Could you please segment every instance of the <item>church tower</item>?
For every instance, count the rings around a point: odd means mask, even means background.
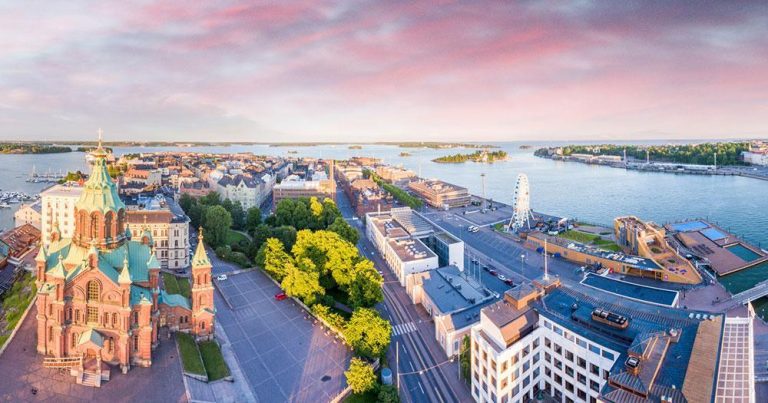
[[[94,159],[92,164],[91,175],[85,183],[82,195],[75,205],[75,229],[72,241],[81,246],[87,248],[94,244],[99,248],[113,249],[119,247],[125,240],[126,218],[125,206],[118,196],[117,186],[109,175],[106,159],[107,155],[101,144],[101,133],[100,131],[98,147],[91,155]]]
[[[192,332],[199,339],[208,339],[212,338],[214,331],[214,325],[213,321],[214,317],[214,289],[211,280],[211,271],[212,265],[207,255],[204,245],[203,231],[200,227],[197,247],[191,263],[191,278],[192,284],[191,291],[192,323]]]

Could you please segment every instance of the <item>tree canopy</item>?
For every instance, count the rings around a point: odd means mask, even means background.
[[[227,234],[232,224],[232,218],[229,212],[221,206],[213,206],[205,210],[205,217],[203,225],[206,231],[205,234],[205,239],[211,246],[216,247],[226,245]]]
[[[391,326],[389,322],[381,318],[376,310],[368,308],[358,308],[354,312],[347,325],[344,332],[346,338],[357,354],[371,358],[381,357],[389,346],[391,334]]]
[[[373,389],[376,385],[376,377],[372,365],[356,357],[354,357],[350,360],[349,369],[344,372],[347,382],[347,383],[354,393],[358,394],[366,392]]]

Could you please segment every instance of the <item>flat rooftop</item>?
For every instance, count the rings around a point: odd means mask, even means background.
[[[392,239],[388,241],[390,246],[395,252],[400,260],[404,262],[411,262],[436,257],[438,256],[433,252],[423,243],[417,239]]]
[[[67,186],[58,184],[60,185],[55,185],[41,192],[41,196],[58,197],[67,197],[65,196],[74,197],[79,197],[83,191],[83,187],[77,186]]]
[[[652,304],[675,307],[678,297],[678,292],[674,291],[640,285],[628,282],[600,276],[589,274],[580,282],[582,284],[621,296]]]
[[[424,290],[439,311],[444,314],[462,310],[480,304],[489,300],[495,299],[495,294],[473,279],[467,277],[455,266],[451,265],[446,267],[430,271],[427,277],[424,278],[422,286]]]
[[[528,237],[545,237],[551,243],[557,244],[571,250],[606,259],[616,261],[641,270],[661,270],[660,266],[656,264],[653,260],[637,256],[629,255],[619,252],[613,252],[586,245],[559,237],[551,237],[539,232],[531,232]]]
[[[396,221],[393,220],[391,214],[368,214],[367,219],[371,221],[380,233],[389,238],[404,238],[409,236],[409,235],[405,228]]]

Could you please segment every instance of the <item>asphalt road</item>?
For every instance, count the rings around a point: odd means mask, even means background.
[[[377,308],[390,322],[395,330],[387,359],[395,374],[395,379],[399,378],[401,398],[407,402],[459,402],[471,400],[470,390],[464,382],[458,379],[457,363],[449,360],[434,337],[434,326],[425,310],[412,304],[404,288],[400,286],[394,275],[376,251],[374,246],[365,238],[362,220],[355,219],[353,211],[346,197],[340,190],[337,194],[337,204],[344,217],[361,232],[361,237],[358,247],[362,254],[373,262],[384,278],[385,282],[383,288],[385,299]],[[399,365],[394,369],[396,360]]]

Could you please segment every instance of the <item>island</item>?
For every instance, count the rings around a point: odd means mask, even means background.
[[[361,145],[351,145],[347,148],[350,149],[352,149],[359,150],[363,148]]]
[[[412,156],[412,154],[408,152],[400,152],[399,155],[401,157],[408,157]]]
[[[496,151],[478,151],[468,154],[457,154],[445,156],[433,159],[432,161],[438,163],[463,163],[468,161],[490,163],[506,160],[508,156],[506,152],[502,150]]]
[[[458,148],[481,149],[499,148],[499,146],[487,144],[463,143],[453,143],[431,142],[403,142],[399,143],[385,142],[380,142],[375,144],[388,145],[395,145],[401,148],[426,148],[437,149]]]
[[[67,146],[59,146],[50,144],[34,143],[0,143],[0,153],[5,154],[39,154],[62,153],[72,152],[71,148]]]

